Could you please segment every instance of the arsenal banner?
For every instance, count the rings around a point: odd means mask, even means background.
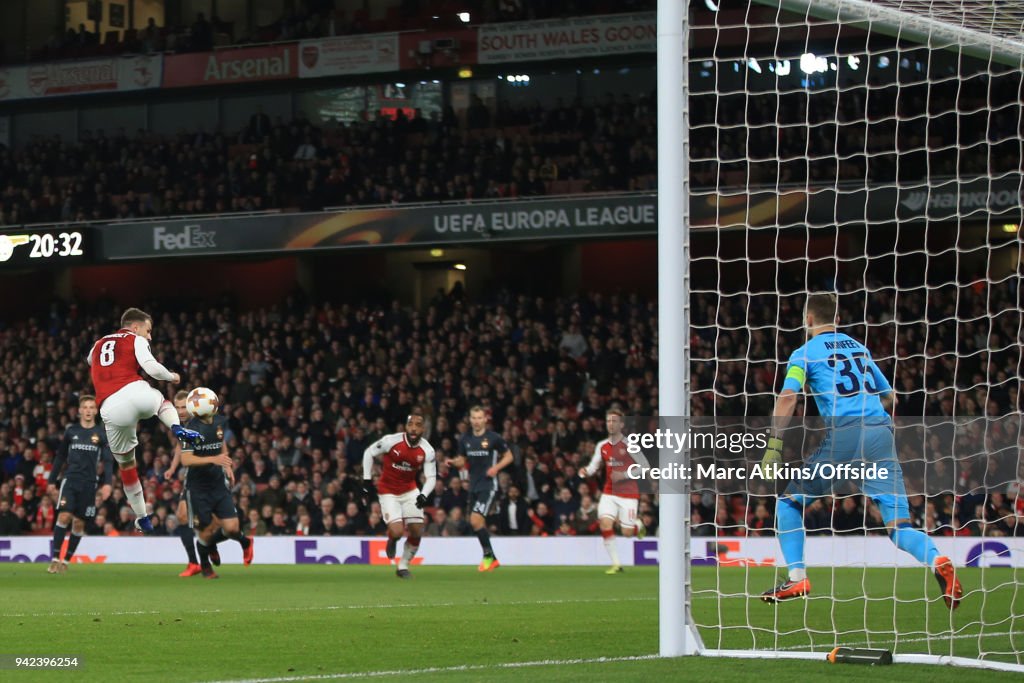
[[[386,33],[361,36],[341,37],[312,40],[304,40],[299,43],[299,77],[310,78],[338,75],[399,71],[399,37],[397,33]]]
[[[4,101],[116,91],[128,91],[159,87],[161,83],[162,56],[137,56],[67,62],[56,62],[24,67],[13,67],[0,69],[0,101]]]
[[[254,82],[295,78],[297,74],[296,59],[296,43],[246,48],[218,50],[208,52],[174,55],[167,56],[164,67],[163,87],[167,88]]]

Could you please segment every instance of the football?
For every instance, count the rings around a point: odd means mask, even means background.
[[[216,413],[219,406],[219,400],[215,392],[208,388],[202,387],[197,387],[190,391],[187,397],[186,402],[188,413],[193,417],[207,417]]]

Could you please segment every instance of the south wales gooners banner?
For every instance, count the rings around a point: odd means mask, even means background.
[[[481,64],[579,58],[656,51],[656,13],[647,12],[501,24],[484,24],[478,30],[478,60]]]

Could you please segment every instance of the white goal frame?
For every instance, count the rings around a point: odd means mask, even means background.
[[[659,415],[686,417],[690,415],[690,214],[689,137],[688,3],[683,0],[658,0],[657,6],[658,240],[658,303]],[[762,650],[730,650],[705,648],[692,615],[689,484],[683,482],[681,492],[660,498],[659,555],[659,655],[668,658],[688,655],[764,659],[824,660],[825,652]],[[892,6],[900,0],[754,0],[759,3],[835,22],[865,27],[884,34],[938,48],[958,47],[963,53],[1020,67],[1024,60],[1024,37],[987,32],[978,26],[958,26],[924,14],[910,14]],[[946,655],[894,654],[894,663],[953,665],[1010,672],[1024,672],[1024,665]],[[661,453],[662,464],[690,460],[688,451],[678,455],[666,450]]]

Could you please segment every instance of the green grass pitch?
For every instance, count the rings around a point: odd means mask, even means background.
[[[624,574],[607,577],[599,567],[530,568],[507,567],[482,575],[473,567],[415,567],[412,581],[401,581],[385,566],[224,566],[219,580],[180,579],[174,566],[74,565],[66,575],[50,576],[41,564],[0,564],[0,655],[80,655],[85,661],[80,671],[1,671],[2,681],[187,681],[392,679],[462,681],[624,681],[668,677],[672,680],[820,680],[980,681],[1019,680],[1019,674],[908,665],[877,668],[819,662],[690,658],[670,660],[648,658],[658,651],[656,568],[629,568]],[[1016,573],[1011,569],[962,570],[967,599],[951,619],[930,576],[921,570],[810,570],[816,598],[769,607],[753,597],[776,581],[772,568],[694,568],[694,609],[706,646],[733,649],[774,647],[826,651],[835,643],[868,646],[891,647],[896,633],[901,640],[897,652],[928,652],[976,657],[980,651],[1018,653],[1024,645],[1024,589],[1016,588]],[[900,600],[894,617],[891,600],[894,587]],[[727,596],[719,602],[711,592],[717,589]],[[1014,662],[1014,655],[993,658]],[[979,638],[981,619],[988,625]],[[947,634],[928,639],[927,632]],[[832,623],[843,632],[837,639]]]

